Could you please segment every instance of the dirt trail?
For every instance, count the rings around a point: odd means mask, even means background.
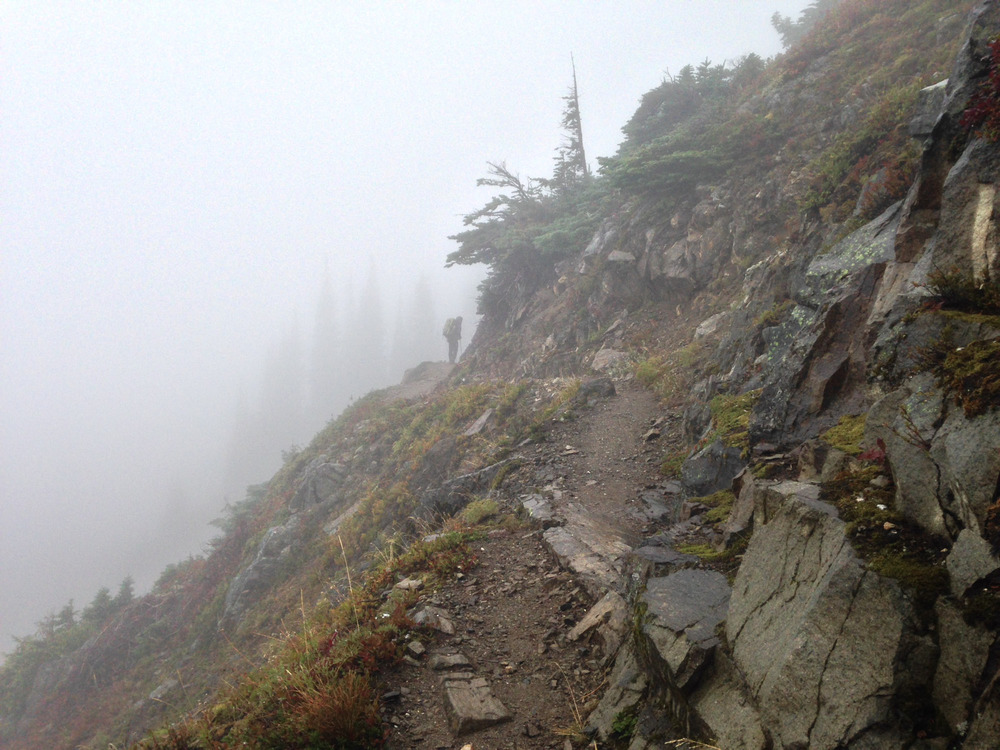
[[[556,425],[544,443],[527,447],[519,474],[504,483],[509,492],[545,504],[555,527],[495,531],[479,545],[479,564],[462,579],[454,581],[421,603],[446,614],[445,632],[432,632],[385,685],[386,721],[391,730],[389,748],[573,748],[567,732],[584,720],[599,698],[605,679],[606,656],[598,639],[573,637],[573,630],[605,587],[617,587],[618,562],[656,527],[641,497],[659,482],[657,444],[645,438],[660,412],[653,394],[635,385],[618,385],[619,394],[576,411],[576,418]],[[469,686],[480,704],[496,698],[510,717],[506,721],[456,737],[448,720],[446,692]],[[582,557],[601,570],[578,570]]]
[[[599,401],[577,422],[562,424],[554,433],[553,439],[574,447],[579,453],[566,456],[568,471],[565,483],[571,497],[585,509],[590,516],[604,520],[611,528],[616,528],[633,544],[638,542],[644,526],[644,515],[639,507],[638,496],[642,489],[659,481],[658,464],[659,451],[655,448],[655,441],[644,439],[660,412],[654,395],[638,385],[619,385],[617,396]]]

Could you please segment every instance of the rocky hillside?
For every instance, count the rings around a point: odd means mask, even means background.
[[[843,0],[780,59],[694,69],[644,95],[619,151],[595,176],[562,170],[560,180],[523,181],[496,164],[489,180],[503,193],[469,217],[450,261],[490,264],[481,303],[484,319],[460,366],[422,364],[396,389],[371,394],[328,425],[270,481],[229,510],[211,550],[167,569],[151,593],[49,618],[0,671],[0,740],[5,748],[454,747],[981,748],[996,747],[1000,731],[1000,302],[996,183],[1000,170],[1000,9],[996,2]]]

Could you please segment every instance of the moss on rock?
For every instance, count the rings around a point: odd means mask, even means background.
[[[843,416],[838,423],[820,436],[820,440],[831,446],[849,455],[856,456],[861,452],[861,442],[863,438],[867,414],[852,416]]]
[[[959,347],[946,356],[939,370],[939,380],[946,391],[953,395],[957,403],[961,405],[967,417],[972,418],[980,415],[997,406],[1000,401],[1000,340],[975,341],[964,347]]]

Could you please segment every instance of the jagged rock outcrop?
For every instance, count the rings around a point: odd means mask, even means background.
[[[233,578],[228,588],[218,626],[221,631],[237,628],[243,615],[261,593],[273,584],[282,573],[282,567],[292,556],[300,541],[297,532],[302,521],[301,515],[295,515],[282,524],[274,526],[266,531],[259,545],[253,561]]]
[[[877,738],[884,748],[902,742],[906,729],[898,725],[896,695],[915,692],[929,677],[926,670],[933,664],[936,648],[931,640],[916,632],[914,612],[896,583],[869,570],[853,551],[834,508],[817,500],[817,486],[790,482],[766,488],[759,497],[755,530],[735,583],[725,629],[734,660],[745,679],[764,726],[777,747],[836,748],[858,746],[863,737],[869,744]]]
[[[750,427],[752,440],[783,446],[795,445],[833,425],[844,415],[861,411],[865,401],[866,350],[864,340],[856,334],[867,321],[869,308],[886,263],[891,258],[900,207],[894,206],[875,221],[847,237],[829,251],[818,256],[808,265],[801,285],[793,292],[794,304],[787,317],[774,332],[765,334],[766,349],[757,361],[766,374],[761,395],[755,406]]]
[[[423,512],[432,516],[436,514],[443,517],[454,515],[473,499],[476,494],[486,492],[495,478],[505,467],[520,460],[516,457],[512,457],[470,473],[461,475],[424,492],[420,499],[420,505]]]
[[[915,722],[923,721],[940,649],[923,629],[911,603],[896,582],[871,571],[854,552],[835,509],[818,499],[818,484],[791,482],[749,484],[755,507],[754,532],[732,589],[720,574],[701,570],[682,570],[648,581],[642,598],[646,620],[638,640],[650,685],[648,694],[686,734],[713,738],[727,748],[826,748],[903,747]],[[949,644],[949,661],[936,668],[945,684],[968,666]],[[617,706],[638,702],[638,690],[614,690]],[[632,657],[626,650],[615,670],[627,673]],[[597,728],[609,710],[605,705],[591,721]]]
[[[327,456],[319,456],[311,462],[306,468],[298,489],[290,501],[289,506],[294,512],[315,505],[327,503],[338,504],[339,500],[337,493],[347,478],[347,470],[343,465],[337,462],[328,460]]]

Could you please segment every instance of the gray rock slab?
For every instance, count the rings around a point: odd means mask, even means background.
[[[1000,413],[994,411],[969,419],[961,408],[952,404],[946,419],[934,437],[930,452],[932,458],[939,468],[943,486],[940,494],[951,502],[945,506],[949,514],[959,517],[964,528],[982,530],[988,507],[993,503],[997,488],[997,478],[1000,474]]]
[[[691,697],[691,706],[699,718],[707,727],[714,744],[727,750],[764,750],[768,745],[759,716],[739,674],[730,658],[717,649],[715,653],[711,674]]]
[[[606,740],[611,736],[615,719],[624,711],[634,710],[644,698],[648,683],[646,674],[637,660],[633,647],[629,644],[620,651],[608,681],[608,685],[599,703],[587,720],[587,733],[596,733],[599,738]]]
[[[649,618],[643,629],[645,635],[669,671],[673,682],[679,688],[683,688],[694,680],[719,642],[716,633],[716,627],[725,620],[729,605],[730,587],[724,576],[716,571],[685,569],[666,576],[649,580],[642,598]]]
[[[450,615],[445,611],[439,608],[428,605],[419,605],[410,611],[409,615],[412,621],[417,625],[423,625],[437,630],[447,635],[453,635],[456,631]]]
[[[734,478],[742,472],[746,465],[739,448],[727,447],[717,440],[683,462],[681,470],[681,481],[689,496],[705,496],[724,489],[730,489]]]
[[[623,352],[608,348],[601,348],[595,355],[591,363],[591,368],[596,371],[602,371],[607,369],[616,363],[627,358],[627,355]]]
[[[563,567],[576,574],[592,596],[601,597],[609,590],[623,590],[622,572],[625,557],[631,552],[631,546],[624,540],[620,531],[606,524],[578,505],[571,503],[563,507],[565,522],[563,526],[547,529],[543,534],[543,539]]]
[[[428,664],[432,670],[439,671],[446,671],[456,669],[468,669],[472,667],[471,663],[467,657],[460,653],[452,654],[444,654],[436,653],[429,657]]]
[[[692,555],[681,553],[669,546],[647,545],[638,548],[633,551],[632,555],[655,565],[663,565],[680,567],[696,564],[700,560]]]
[[[474,677],[470,679],[445,679],[444,686],[445,709],[448,719],[449,727],[455,736],[459,737],[509,720],[511,715],[499,700],[494,697],[485,678]]]
[[[802,485],[802,496],[790,491],[799,483],[783,483],[766,491],[766,523],[757,523],[734,586],[726,628],[736,667],[741,671],[776,746],[829,750],[845,747],[870,730],[894,723],[893,696],[913,679],[898,656],[905,651],[902,644],[919,641],[908,629],[913,617],[896,583],[867,570],[852,550],[844,532],[844,524],[829,505],[814,500],[809,485]]]
[[[463,432],[463,436],[469,437],[477,435],[490,428],[495,421],[494,416],[494,410],[490,408],[485,410],[482,415]]]
[[[968,625],[955,605],[944,600],[939,600],[935,607],[940,654],[934,678],[933,691],[934,704],[948,723],[952,731],[959,732],[968,725],[975,699],[973,688],[979,685],[996,635],[982,628]]]
[[[954,595],[961,596],[978,580],[987,576],[1000,568],[1000,561],[992,553],[990,544],[972,529],[962,529],[946,560],[946,567],[949,575],[951,590]]]
[[[569,641],[575,642],[591,631],[597,631],[604,645],[604,653],[610,656],[617,652],[624,638],[628,627],[630,616],[629,608],[622,596],[613,591],[609,591],[589,610],[582,620],[573,627],[566,636]]]
[[[552,502],[540,494],[531,494],[521,498],[521,505],[531,518],[541,523],[543,527],[548,528],[558,524],[562,521],[555,513],[553,507]]]
[[[740,536],[745,534],[752,525],[756,498],[760,488],[760,484],[749,470],[745,468],[734,480],[735,502],[723,529],[721,548],[728,548],[733,541]]]

